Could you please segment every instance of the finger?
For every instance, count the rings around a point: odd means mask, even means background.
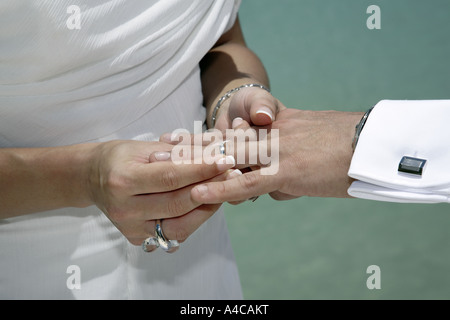
[[[202,205],[179,217],[171,218],[161,219],[161,226],[164,225],[163,229],[164,235],[167,240],[176,240],[180,242],[183,242],[193,233],[220,208],[221,204],[205,204],[207,205]],[[155,229],[157,220],[149,220],[147,221],[133,221],[135,222],[116,225],[119,230],[127,239],[130,243],[136,246],[141,246],[146,239],[156,237]],[[146,252],[150,252],[158,248],[155,245],[151,250]]]
[[[221,141],[224,137],[224,134],[220,130],[214,129],[210,129],[206,131],[198,134],[184,133],[183,132],[179,133],[175,132],[171,133],[166,133],[160,136],[160,142],[162,142],[173,145],[194,145],[205,146],[209,144]]]
[[[263,166],[271,165],[271,160],[266,159],[270,152],[270,159],[272,156],[272,145],[271,134],[267,135],[268,130],[259,128],[251,127],[249,123],[241,118],[237,117],[232,122],[233,132],[227,136],[225,153],[229,155],[233,155],[237,161],[236,168],[243,169],[247,168],[251,170],[256,170]]]
[[[159,141],[162,142],[169,144],[174,145],[181,143],[188,144],[184,142],[185,139],[190,140],[190,139],[192,135],[190,132],[182,130],[183,131],[177,130],[175,130],[175,131],[167,133],[162,134],[160,137]]]
[[[205,146],[190,145],[176,146],[174,148],[171,152],[153,152],[149,157],[149,162],[152,163],[166,161],[171,161],[177,164],[200,164],[204,162],[211,163],[215,161],[215,157],[220,159],[226,153],[223,148],[226,142],[222,141],[221,142],[212,144]],[[230,152],[229,156],[232,156],[234,152]]]
[[[276,168],[279,162],[279,148],[276,140],[273,140],[269,137],[262,137],[252,128],[245,130],[240,128],[235,130],[232,137],[224,143],[225,149],[225,155],[232,155],[236,161],[235,168],[241,169],[248,168],[254,170],[262,167],[267,168],[271,167]]]
[[[231,156],[220,155],[214,157],[206,158],[198,164],[190,162],[186,163],[180,162],[167,161],[150,163],[138,165],[130,171],[127,181],[122,182],[125,186],[133,194],[145,194],[165,192],[179,189],[186,186],[209,179],[218,175],[235,166],[235,159]]]
[[[200,163],[204,160],[201,158],[213,157],[222,153],[221,147],[227,139],[227,135],[215,129],[213,129],[201,134],[193,134],[189,135],[189,138],[184,138],[181,142],[174,146],[171,151],[157,151],[152,153],[149,158],[149,162],[167,161],[170,160],[174,161],[185,160],[191,160],[195,163]],[[252,140],[256,140],[258,135],[254,132]],[[233,138],[234,136],[232,132],[234,130],[230,130],[231,132],[230,136]],[[248,130],[254,130],[250,128]]]
[[[168,218],[164,216],[156,218],[164,222],[164,234],[168,239],[177,240],[180,242],[184,241],[208,219],[218,210],[221,204],[210,204],[206,205],[202,205],[198,206],[189,212],[178,217]],[[141,224],[139,229],[142,230],[142,233],[129,233],[128,241],[136,245],[141,245],[147,238],[155,236],[155,226],[156,219],[152,220],[146,221]],[[243,174],[238,170],[228,170],[227,172],[210,180],[211,181],[220,181],[226,179],[232,179]]]
[[[260,126],[270,125],[275,119],[278,112],[278,100],[273,97],[270,93],[265,90],[258,88],[246,88],[248,89],[242,90],[235,95],[230,102],[229,115],[231,119],[235,119],[236,117],[240,117],[252,124]],[[237,107],[240,105],[244,107]]]
[[[221,204],[205,204],[180,217],[165,219],[162,222],[162,227],[165,235],[167,239],[180,241],[178,242],[182,243],[191,235],[205,222],[220,208]]]
[[[250,127],[249,123],[240,116],[232,120],[232,126],[234,130],[227,130],[225,137],[225,143],[222,139],[222,133],[215,139],[205,139],[200,135],[192,135],[190,139],[185,139],[182,141],[194,141],[195,145],[189,146],[181,145],[181,143],[172,150],[172,160],[175,156],[179,159],[189,159],[194,160],[194,164],[202,161],[202,154],[218,154],[220,146],[224,146],[226,155],[233,155],[237,162],[237,168],[242,169],[251,166],[267,166],[272,165],[271,161],[277,159],[276,155],[278,148],[277,139],[272,139],[273,134],[273,130],[262,129],[255,127]],[[155,157],[165,161],[168,157],[168,154],[160,155],[159,153],[156,155],[151,155],[151,161],[155,161]],[[207,145],[211,140],[219,142]],[[200,159],[199,162],[195,162],[195,159]],[[178,152],[179,147],[182,152]]]
[[[137,212],[141,212],[139,218],[143,220],[150,220],[171,218],[183,215],[201,205],[202,204],[192,199],[190,194],[191,190],[194,186],[189,186],[177,190],[168,192],[134,196],[133,200],[129,204],[134,207]]]
[[[269,176],[261,175],[259,170],[255,171],[249,172],[235,178],[227,181],[207,183],[198,185],[192,189],[191,195],[194,200],[201,203],[209,204],[247,200],[252,197],[272,192],[279,189],[276,175]]]
[[[138,246],[142,244],[144,240],[150,237],[155,237],[155,221],[135,221],[129,221],[122,223],[114,223],[117,228],[127,239],[131,244]]]
[[[202,204],[191,198],[191,191],[196,185],[192,185],[173,191],[169,192],[135,196],[129,201],[128,206],[130,208],[130,212],[137,212],[136,219],[141,220],[149,220],[173,218],[186,214]],[[234,178],[242,174],[239,170],[229,170],[204,182],[210,182],[221,181]]]
[[[224,134],[218,130],[213,129],[200,134],[190,134],[178,142],[175,143],[170,139],[170,133],[165,139],[163,134],[160,139],[166,143],[174,143],[174,145],[171,150],[158,150],[149,155],[149,162],[153,162],[173,160],[192,160],[206,156],[213,156],[220,153],[219,148],[220,144],[224,141]],[[212,150],[217,152],[211,152],[210,148],[206,149],[209,146],[217,146],[217,150]],[[198,161],[193,163],[199,163]]]
[[[163,161],[167,161],[171,159],[171,152],[167,151],[159,151],[157,152],[153,152],[149,157],[149,161],[150,163],[154,162]]]
[[[232,205],[238,205],[243,203],[247,201],[248,199],[247,200],[235,201],[229,201],[228,203]]]
[[[233,119],[232,124],[232,129],[245,129],[250,128],[250,124],[246,121],[240,117],[236,117],[238,118]]]
[[[225,180],[229,180],[235,178],[236,178],[242,175],[244,173],[241,170],[237,169],[233,170],[235,171],[228,170],[231,171],[227,176]],[[230,201],[229,203],[233,205],[237,205],[242,203],[245,201]]]

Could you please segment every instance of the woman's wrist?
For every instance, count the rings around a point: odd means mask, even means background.
[[[233,95],[237,93],[237,92],[246,88],[259,88],[265,90],[270,93],[270,89],[269,89],[265,86],[258,83],[252,82],[251,83],[247,83],[234,88],[226,92],[218,101],[212,110],[210,123],[210,127],[215,127],[216,122],[219,117],[219,114],[224,107],[225,103],[228,102],[228,106]]]
[[[46,179],[45,189],[49,192],[48,197],[49,205],[57,208],[66,207],[85,207],[93,205],[92,199],[90,193],[90,182],[92,171],[92,167],[95,162],[95,156],[98,143],[88,143],[61,147],[38,149],[35,154],[36,158],[32,159],[28,158],[27,164],[30,169],[30,177],[37,172],[41,171],[42,175],[41,179]],[[54,197],[50,196],[53,192]]]
[[[207,101],[207,124],[208,128],[214,128],[218,120],[222,114],[226,114],[234,93],[230,94],[229,98],[223,99],[227,94],[240,87],[251,83],[260,84],[260,82],[254,79],[250,78],[239,78],[237,75],[236,78],[229,82],[220,90],[216,91],[218,94],[211,95],[205,94],[205,102]],[[217,106],[222,98],[223,100],[219,107]],[[216,117],[214,124],[213,118]],[[206,96],[210,97],[206,99]]]
[[[69,190],[67,201],[69,205],[71,201],[73,207],[85,207],[95,205],[93,194],[93,179],[96,167],[98,152],[98,147],[104,143],[89,143],[73,146],[69,153],[76,152],[73,161],[74,169],[69,173],[73,178],[76,183],[76,190],[79,190],[77,195],[73,193],[74,190]]]

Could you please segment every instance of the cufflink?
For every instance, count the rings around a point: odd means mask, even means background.
[[[423,171],[423,169],[427,161],[428,160],[411,157],[405,156],[401,158],[401,160],[398,167],[398,171],[421,176]]]

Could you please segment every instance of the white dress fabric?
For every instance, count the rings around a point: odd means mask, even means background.
[[[359,198],[381,201],[408,203],[435,203],[450,202],[450,124],[450,100],[383,100],[378,103],[371,112],[363,129],[354,153],[348,175],[356,180],[347,191],[350,195]],[[421,176],[399,171],[399,163],[404,156],[427,160]]]
[[[217,40],[235,22],[240,0],[4,0],[0,4],[0,147],[44,147],[123,139],[148,141],[157,140],[160,134],[181,128],[193,131],[194,121],[205,120],[198,63]],[[221,209],[194,233],[174,255],[158,250],[149,254],[130,244],[96,206],[84,209],[70,208],[0,220],[0,299],[242,299],[241,287],[224,217]],[[73,5],[80,9],[79,29],[69,27],[76,11],[67,10]],[[70,285],[75,274],[73,270],[79,271],[80,289]]]

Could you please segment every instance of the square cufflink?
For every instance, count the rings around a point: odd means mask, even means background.
[[[417,175],[421,176],[427,160],[412,157],[404,156],[401,160],[398,167],[398,171],[401,172]]]

